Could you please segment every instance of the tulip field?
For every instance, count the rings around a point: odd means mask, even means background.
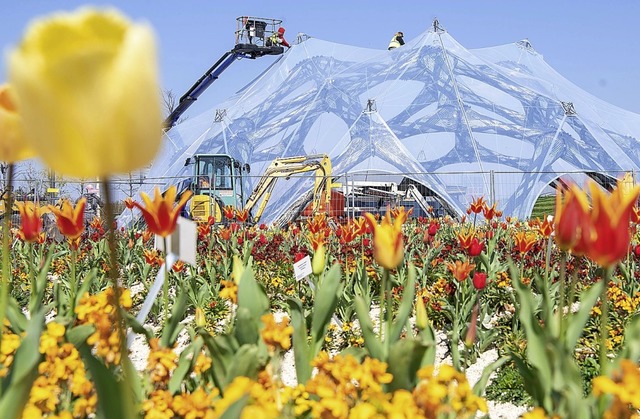
[[[171,234],[180,206],[157,195],[149,208],[131,198],[126,205],[150,221],[146,228],[115,230],[119,289],[111,287],[108,230],[103,219],[83,220],[82,202],[52,208],[60,231],[67,239],[58,243],[44,233],[38,205],[18,203],[22,222],[11,229],[10,251],[11,281],[0,357],[4,407],[25,417],[143,416],[148,417],[243,417],[254,412],[265,417],[474,417],[487,411],[487,379],[497,386],[504,371],[517,372],[521,393],[509,389],[532,407],[525,417],[590,417],[632,415],[638,407],[635,382],[640,376],[635,363],[640,349],[636,312],[640,299],[636,275],[640,252],[632,220],[638,217],[632,201],[615,191],[611,196],[597,195],[591,203],[610,213],[613,200],[625,201],[626,224],[616,227],[626,246],[589,244],[583,256],[574,253],[583,237],[576,234],[575,222],[591,229],[593,212],[571,213],[587,195],[576,186],[566,192],[553,221],[509,219],[478,197],[461,223],[448,218],[412,218],[402,207],[389,209],[383,218],[368,215],[339,223],[321,214],[282,229],[247,225],[234,219],[237,212],[227,207],[228,219],[220,226],[212,222],[198,225],[197,264],[178,262],[167,268],[164,254],[154,248],[154,234]],[[134,370],[123,337],[127,332],[141,335],[150,347],[146,368]],[[155,277],[166,268],[165,286],[144,325],[134,319]],[[472,389],[464,371],[488,349],[498,349],[499,357]],[[279,371],[285,351],[294,351],[297,386],[284,385]],[[436,333],[445,333],[449,362],[434,366]],[[314,273],[296,282],[293,264],[309,255]],[[160,224],[153,224],[163,210],[171,216]],[[188,333],[187,343],[176,346],[179,333]]]
[[[8,214],[2,218],[0,301],[0,411],[2,418],[249,418],[468,418],[489,416],[489,400],[524,405],[526,418],[637,418],[640,407],[640,285],[640,211],[637,205],[640,188],[621,183],[609,193],[593,183],[558,189],[553,214],[522,221],[501,213],[499,204],[476,196],[462,218],[415,217],[403,207],[387,208],[384,214],[334,220],[321,212],[281,228],[248,224],[247,212],[226,206],[223,221],[197,223],[194,260],[167,250],[190,192],[176,199],[176,187],[115,202],[109,178],[145,167],[161,144],[161,119],[152,30],[113,11],[85,10],[39,19],[28,29],[20,43],[8,52],[9,81],[0,87],[0,159],[7,164],[6,192],[1,196]],[[75,201],[62,197],[54,206],[15,200],[11,192],[15,163],[36,156],[63,176],[100,179],[105,206],[100,218],[85,219],[85,197]],[[472,386],[466,372],[490,349],[498,355]],[[142,222],[117,228],[114,210],[117,204]],[[149,349],[142,366],[132,361],[131,342],[136,340]],[[284,357],[292,357],[296,383],[283,382]],[[445,361],[436,362],[437,335],[446,347]],[[95,86],[111,86],[115,77],[120,88],[104,92]],[[297,269],[308,260],[308,271],[299,276]],[[56,224],[43,227],[44,214]]]

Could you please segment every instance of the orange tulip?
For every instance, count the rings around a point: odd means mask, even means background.
[[[223,212],[226,219],[231,220],[233,220],[235,216],[235,209],[233,206],[229,205],[228,205],[223,208]]]
[[[222,228],[219,232],[220,238],[225,241],[227,241],[231,239],[231,232],[232,234],[231,228]]]
[[[249,213],[248,209],[244,209],[240,210],[236,210],[235,213],[236,219],[239,221],[237,222],[244,223],[249,217]]]
[[[141,192],[141,196],[145,204],[144,206],[137,202],[134,202],[134,206],[141,210],[143,216],[147,224],[148,230],[162,237],[166,237],[173,233],[176,227],[177,221],[181,210],[186,204],[193,193],[189,190],[185,191],[181,196],[178,204],[174,206],[176,198],[176,185],[169,188],[163,197],[158,187],[155,188],[153,202],[146,193]]]
[[[318,213],[314,217],[307,221],[308,226],[308,230],[312,233],[316,233],[323,230],[327,227],[327,221],[325,213]]]
[[[518,231],[515,235],[514,243],[519,252],[523,254],[529,251],[537,241],[535,233],[531,232]]]
[[[51,205],[47,207],[56,215],[56,223],[61,234],[72,240],[79,238],[84,231],[84,212],[86,204],[86,198],[82,197],[76,204],[75,209],[68,200],[62,200],[61,208]]]
[[[90,227],[95,230],[104,230],[104,223],[102,219],[95,217],[94,218],[90,223]]]
[[[458,260],[453,263],[447,263],[447,267],[449,271],[453,274],[454,278],[461,282],[465,281],[469,276],[471,272],[475,267],[475,264],[470,264],[468,260],[462,262]]]
[[[407,211],[405,211],[405,207],[404,206],[400,206],[390,209],[389,211],[391,214],[391,216],[394,220],[399,218],[402,219],[402,223],[404,224],[408,217],[413,211],[413,208],[411,208]]]
[[[158,253],[156,249],[143,249],[143,255],[147,264],[151,265],[160,264],[159,261],[159,257]]]
[[[473,199],[472,203],[471,203],[469,208],[470,212],[477,214],[483,211],[483,209],[485,205],[484,197],[478,197],[480,198]]]
[[[590,214],[591,227],[589,236],[584,237],[585,245],[585,254],[591,259],[603,267],[610,267],[626,257],[631,237],[630,232],[630,220],[634,205],[640,192],[640,186],[636,186],[629,190],[624,190],[620,180],[618,186],[611,194],[607,194],[594,182],[589,183],[592,200],[592,210]]]
[[[537,227],[541,235],[545,237],[549,237],[553,231],[554,229],[554,225],[552,221],[549,221],[549,219],[545,217],[544,221]]]
[[[336,234],[339,234],[344,243],[350,243],[356,236],[355,232],[355,228],[351,222],[350,222],[346,225],[340,225],[336,231]]]
[[[183,272],[185,269],[185,265],[183,261],[181,260],[179,260],[173,265],[172,270],[177,273]]]
[[[46,235],[45,232],[43,232],[39,234],[35,241],[35,242],[39,244],[43,244],[44,243],[46,239]]]
[[[461,248],[466,250],[467,249],[471,246],[473,238],[475,237],[475,231],[471,230],[467,232],[462,232],[458,233],[457,237],[459,241],[460,245]]]
[[[322,231],[320,232],[314,233],[310,233],[308,236],[309,239],[313,250],[315,253],[319,248],[320,246],[324,245],[325,241],[325,236],[323,232]]]
[[[197,226],[197,230],[198,238],[201,240],[203,240],[209,235],[211,227],[209,224],[200,224]]]
[[[352,220],[352,221],[354,228],[354,233],[357,237],[366,233],[366,219],[363,217],[359,217]]]
[[[496,203],[495,203],[490,207],[486,204],[485,203],[482,209],[483,213],[483,214],[486,220],[491,221],[494,217],[498,217],[502,216],[502,211],[498,211],[496,208]]]
[[[153,233],[147,230],[146,230],[142,232],[142,239],[143,243],[147,242],[153,237]]]
[[[572,249],[582,235],[582,231],[587,225],[589,209],[589,204],[586,194],[575,185],[573,183],[564,193],[558,190],[556,196],[556,210],[554,219],[555,229],[555,240],[559,248],[566,250]]]
[[[126,197],[123,202],[125,205],[127,209],[132,210],[134,207],[134,200],[130,197]]]
[[[609,194],[604,191],[593,181],[589,181],[587,186],[591,195],[591,209],[586,193],[574,185],[568,189],[563,203],[559,193],[556,198],[556,240],[561,248],[577,254],[584,254],[603,267],[609,267],[626,257],[631,237],[629,225],[632,217],[633,207],[640,193],[640,186],[624,189],[620,180],[616,189]]]
[[[80,243],[80,237],[71,238],[69,237],[67,241],[68,241],[69,248],[72,250],[78,250]]]
[[[20,213],[20,220],[21,224],[20,229],[18,232],[20,239],[26,242],[37,242],[40,236],[42,229],[41,208],[32,202],[24,202],[16,201],[15,205]]]
[[[392,224],[389,212],[385,215],[380,224],[378,224],[374,215],[366,212],[365,217],[373,231],[374,257],[379,264],[387,269],[395,269],[402,261],[404,257],[404,249],[402,227],[405,217],[399,216]]]

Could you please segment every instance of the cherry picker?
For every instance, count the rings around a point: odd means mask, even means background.
[[[246,16],[236,18],[235,45],[231,50],[224,53],[217,62],[207,70],[179,100],[178,104],[164,121],[164,130],[168,131],[176,124],[182,115],[198,98],[235,60],[243,58],[255,59],[267,55],[280,55],[284,53],[284,47],[277,45],[273,45],[267,40],[280,29],[282,20],[277,19]]]

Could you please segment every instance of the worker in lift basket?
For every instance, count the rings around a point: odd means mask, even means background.
[[[267,46],[279,46],[281,45],[290,48],[290,46],[284,37],[285,29],[286,28],[281,27],[269,37],[267,41]]]

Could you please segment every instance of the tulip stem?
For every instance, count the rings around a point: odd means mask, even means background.
[[[9,287],[11,279],[10,258],[10,235],[12,208],[12,186],[14,170],[14,164],[9,162],[7,172],[6,195],[4,198],[5,203],[4,222],[2,233],[2,276],[0,286],[0,354],[2,346],[2,336],[4,328],[4,323],[8,301]],[[0,386],[0,396],[2,396],[2,386]]]
[[[388,272],[386,268],[384,268],[383,274],[380,285],[379,306],[379,336],[382,341],[383,338],[383,326],[385,294],[386,283]]]
[[[36,278],[35,271],[35,266],[33,254],[33,245],[31,242],[27,242],[28,253],[29,267],[29,272],[31,288],[30,298],[29,309],[30,316],[33,316],[36,304],[36,299],[38,291]]]
[[[167,238],[163,236],[163,248],[165,253],[165,257],[164,270],[165,271],[163,287],[164,307],[164,318],[165,322],[168,322],[169,314],[169,309],[168,304],[169,298],[168,291],[169,293],[168,280],[168,272],[167,259],[168,255],[167,244]]]
[[[608,330],[609,302],[608,298],[609,280],[612,268],[607,266],[604,270],[604,274],[603,281],[605,281],[602,290],[600,299],[601,301],[600,348],[600,375],[605,376],[608,370],[607,348]]]
[[[126,406],[122,411],[130,413],[133,418],[135,410],[133,401],[131,397],[131,383],[129,377],[130,372],[123,359],[127,357],[128,351],[126,344],[124,329],[124,322],[121,314],[120,301],[121,294],[118,282],[119,273],[115,232],[115,218],[111,191],[109,182],[107,177],[101,178],[101,188],[104,193],[105,201],[105,214],[107,229],[107,238],[109,250],[109,258],[110,264],[109,275],[114,292],[114,301],[116,322],[115,327],[118,333],[120,347],[121,361],[123,376],[123,384],[121,387],[121,396]]]
[[[387,356],[389,353],[389,348],[392,343],[390,339],[391,332],[393,311],[392,308],[392,299],[390,273],[386,268],[384,274],[386,278],[385,282],[386,284],[385,288],[386,296],[386,302],[385,307],[387,320],[386,321],[385,341],[387,342]]]
[[[77,259],[77,248],[72,244],[71,259],[70,287],[69,317],[73,317],[75,306],[76,295],[77,289],[76,275]]]

